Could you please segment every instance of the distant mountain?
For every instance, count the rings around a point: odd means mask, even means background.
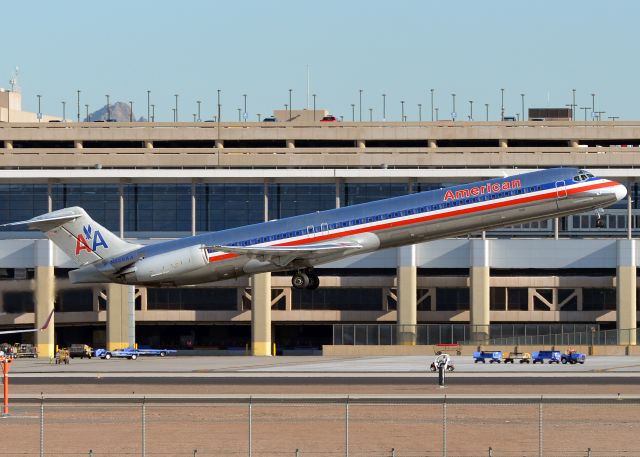
[[[109,119],[119,122],[128,122],[132,119],[140,122],[147,120],[142,117],[136,120],[135,115],[131,115],[130,104],[123,102],[118,102],[109,105],[109,109],[106,105],[94,112],[89,114],[89,117],[84,119],[85,122],[89,121],[93,122],[98,121],[105,121]]]

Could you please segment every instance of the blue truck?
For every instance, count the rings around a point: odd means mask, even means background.
[[[564,364],[584,364],[586,359],[586,355],[573,350],[569,350],[561,355],[561,362]]]
[[[112,358],[126,358],[132,360],[137,359],[140,354],[136,349],[132,348],[125,348],[123,349],[110,350],[102,349],[96,349],[95,352],[96,357],[103,359],[108,360]]]
[[[178,352],[176,350],[168,349],[163,349],[143,348],[138,348],[137,351],[139,356],[153,356],[164,357],[169,354]]]
[[[473,353],[474,363],[483,362],[481,363],[486,363],[486,360],[489,360],[489,363],[501,363],[502,359],[502,351],[480,351]]]
[[[533,364],[538,363],[543,363],[547,359],[549,364],[555,363],[559,364],[561,361],[561,355],[560,351],[537,351],[532,353],[532,360]]]

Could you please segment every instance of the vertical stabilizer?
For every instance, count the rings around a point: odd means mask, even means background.
[[[37,229],[41,231],[63,251],[80,265],[84,265],[108,258],[139,248],[141,245],[126,242],[90,218],[84,209],[77,207],[70,207],[41,215],[28,220],[4,225],[26,225],[31,229]]]

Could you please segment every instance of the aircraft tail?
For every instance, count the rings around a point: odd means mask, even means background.
[[[40,215],[28,220],[6,224],[4,226],[26,225],[31,229],[37,229],[41,231],[63,251],[80,265],[84,265],[131,251],[140,247],[140,245],[124,241],[90,218],[84,209],[80,207],[70,207]]]

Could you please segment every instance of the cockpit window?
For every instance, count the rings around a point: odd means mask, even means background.
[[[585,170],[579,170],[579,174],[573,177],[573,180],[577,182],[585,181],[589,179],[594,177],[595,176],[591,173]]]

